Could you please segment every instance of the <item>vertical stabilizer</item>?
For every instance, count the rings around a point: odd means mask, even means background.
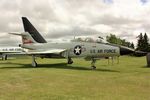
[[[24,31],[29,33],[36,42],[41,43],[46,43],[46,41],[40,34],[36,29],[30,22],[26,17],[22,17],[23,24],[24,28]]]

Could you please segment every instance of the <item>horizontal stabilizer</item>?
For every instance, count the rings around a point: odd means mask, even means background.
[[[23,34],[17,33],[10,33],[8,34],[14,35],[23,36]]]

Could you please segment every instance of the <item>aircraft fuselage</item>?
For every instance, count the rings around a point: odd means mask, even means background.
[[[30,54],[31,52],[31,54],[35,52],[41,52],[48,51],[50,49],[63,49],[66,51],[61,53],[60,57],[66,57],[68,56],[72,58],[77,57],[95,57],[93,58],[105,57],[118,56],[120,55],[120,51],[119,47],[107,45],[108,44],[94,43],[78,42],[72,42],[68,43],[41,43],[43,44],[39,43],[29,44],[30,45],[26,44],[21,47],[28,48],[29,48],[28,52],[26,53]]]

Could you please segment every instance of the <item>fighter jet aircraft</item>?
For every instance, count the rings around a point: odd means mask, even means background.
[[[132,49],[130,49],[126,47],[116,46],[108,44],[102,43],[97,43],[83,42],[79,42],[61,43],[48,43],[41,35],[36,29],[30,22],[26,17],[22,17],[22,18],[24,29],[25,32],[19,33],[12,33],[10,34],[17,35],[18,35],[22,37],[22,44],[19,46],[28,50],[25,53],[29,55],[32,55],[32,65],[33,67],[37,67],[37,63],[36,62],[35,57],[48,58],[66,58],[68,62],[66,63],[70,64],[74,63],[73,62],[72,58],[84,58],[87,60],[91,60],[91,67],[94,69],[96,69],[95,63],[97,59],[106,57],[110,57],[119,56],[121,55],[133,53],[135,51]]]

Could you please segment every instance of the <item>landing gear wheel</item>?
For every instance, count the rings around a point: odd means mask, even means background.
[[[4,56],[2,56],[2,60],[4,60]]]
[[[32,64],[33,67],[37,67],[37,65],[36,61],[33,61]]]
[[[7,55],[5,55],[4,58],[4,60],[7,60]]]
[[[68,64],[72,64],[74,62],[72,61],[68,61]]]
[[[2,55],[2,60],[7,60],[7,55]]]
[[[70,58],[68,58],[68,64],[72,64],[73,62],[74,61]]]
[[[35,57],[36,56],[32,55],[32,65],[33,67],[37,67],[37,62],[35,61]]]

